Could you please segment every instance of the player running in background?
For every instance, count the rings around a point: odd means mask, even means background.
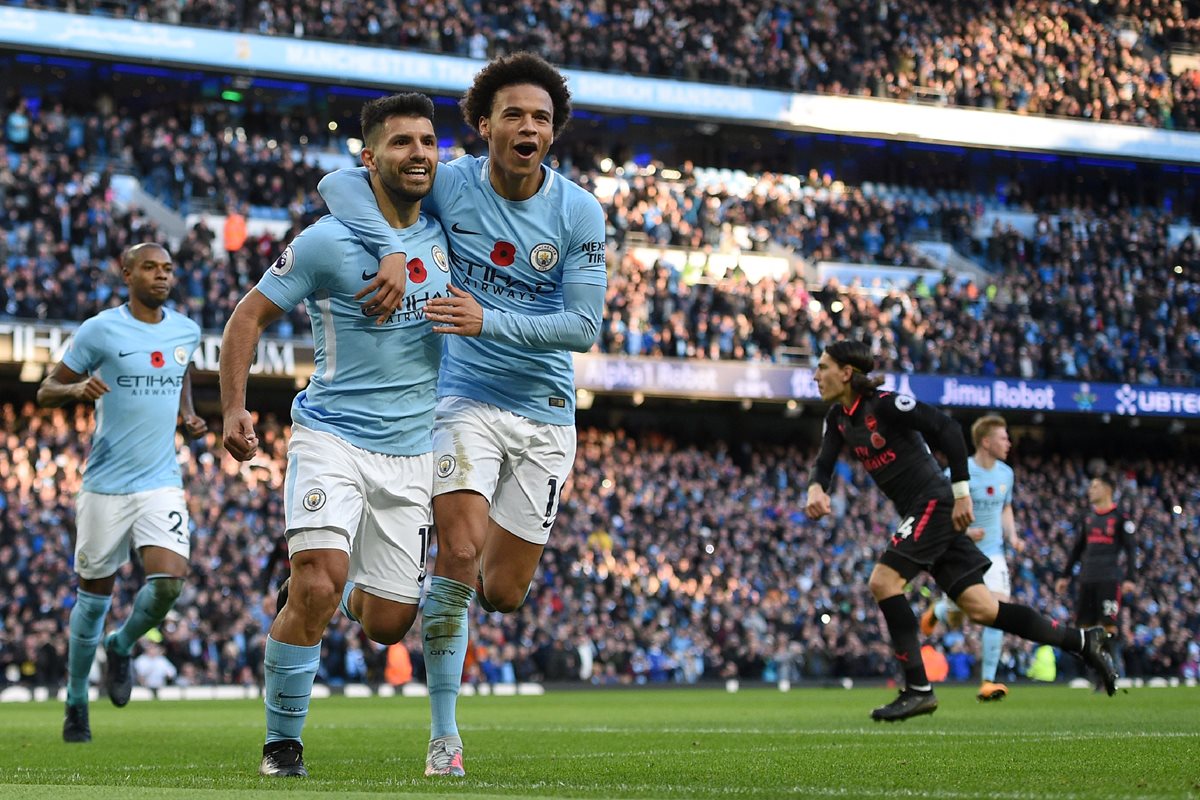
[[[189,364],[201,337],[197,323],[164,306],[175,283],[171,255],[158,244],[142,243],[129,247],[121,256],[122,275],[129,290],[128,303],[102,312],[80,325],[60,363],[40,386],[36,397],[40,406],[55,407],[78,401],[96,403],[96,425],[77,503],[75,557],[79,586],[69,621],[67,698],[63,737],[66,742],[89,742],[88,677],[109,608],[117,571],[128,562],[131,545],[138,552],[146,579],[123,626],[105,638],[107,692],[117,707],[128,704],[132,688],[131,651],[138,638],[162,621],[177,600],[188,572],[190,549],[189,518],[175,446],[176,424],[180,414],[188,437],[197,438],[207,431],[205,422],[193,410]]]
[[[1131,593],[1135,590],[1136,559],[1134,539],[1135,525],[1118,507],[1114,500],[1115,485],[1109,477],[1101,475],[1093,478],[1089,483],[1087,497],[1090,508],[1076,524],[1077,537],[1068,559],[1055,583],[1055,591],[1061,595],[1066,593],[1075,565],[1080,564],[1077,586],[1076,625],[1102,625],[1110,635],[1109,645],[1115,662],[1120,663],[1119,615],[1122,592]],[[1119,563],[1122,550],[1125,554],[1124,568]]]
[[[1012,504],[1015,477],[1012,468],[1003,461],[1012,447],[1005,420],[995,414],[977,419],[970,430],[976,451],[968,460],[970,493],[976,520],[965,532],[992,564],[984,574],[984,583],[998,601],[1007,602],[1011,594],[1010,574],[1005,556],[1005,540],[1018,554],[1024,551],[1024,542],[1017,536]],[[981,634],[982,663],[981,668],[981,687],[976,697],[981,701],[1000,700],[1008,694],[1008,687],[995,681],[1003,642],[1003,631],[987,626]],[[944,598],[924,612],[921,618],[921,633],[927,637],[934,632],[935,620],[952,627],[961,624],[962,614],[951,600]]]
[[[241,301],[224,330],[220,375],[226,449],[241,462],[254,457],[258,441],[246,403],[247,375],[262,331],[302,300],[313,323],[316,368],[308,386],[293,402],[284,506],[292,575],[264,650],[267,733],[259,772],[265,775],[306,777],[301,736],[319,663],[322,635],[338,606],[377,643],[400,642],[416,617],[431,524],[433,414],[442,341],[423,314],[430,300],[446,295],[449,267],[446,238],[439,223],[421,213],[421,200],[432,187],[438,161],[431,100],[413,92],[367,102],[362,111],[363,160],[369,170],[373,204],[408,251],[408,290],[400,307],[381,325],[363,314],[355,296],[375,275],[379,263],[340,222],[328,215],[303,231]]]
[[[485,610],[511,613],[522,605],[558,512],[559,500],[575,458],[575,388],[571,351],[588,351],[598,333],[607,281],[604,218],[600,205],[589,193],[542,164],[549,148],[570,118],[570,96],[563,76],[538,56],[520,53],[495,60],[478,73],[461,103],[464,119],[488,142],[488,157],[467,156],[442,166],[426,207],[447,225],[452,249],[452,298],[430,302],[426,313],[448,337],[439,383],[434,443],[436,469],[434,511],[439,542],[434,574],[423,612],[424,643],[432,717],[426,775],[463,776],[462,749],[455,712],[468,638],[468,607],[477,590]],[[331,210],[381,258],[378,292],[365,310],[386,315],[404,282],[394,254],[404,249],[371,208],[361,170],[332,173],[319,186]]]
[[[1115,671],[1104,643],[1107,634],[1099,626],[1085,630],[1059,625],[1025,606],[998,601],[984,584],[983,575],[992,563],[967,536],[960,534],[974,521],[965,444],[957,423],[937,409],[907,396],[877,390],[883,379],[869,377],[875,362],[866,343],[842,340],[827,347],[817,363],[816,378],[822,400],[834,403],[826,416],[822,442],[808,490],[806,514],[816,520],[833,511],[828,491],[837,457],[846,444],[903,518],[870,576],[869,586],[884,616],[896,655],[903,667],[906,684],[894,701],[871,712],[875,720],[894,721],[935,711],[938,705],[923,666],[918,637],[918,622],[902,590],[919,573],[926,570],[972,621],[1081,655],[1085,662],[1102,674],[1109,695],[1115,691]],[[935,446],[949,459],[951,476],[947,482],[928,446]]]

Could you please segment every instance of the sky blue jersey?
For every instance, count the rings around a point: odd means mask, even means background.
[[[389,455],[410,456],[430,452],[438,366],[443,344],[424,315],[425,304],[434,297],[446,297],[449,274],[448,242],[439,222],[422,214],[414,225],[397,231],[409,259],[405,300],[384,325],[377,325],[375,317],[366,317],[354,295],[375,277],[379,263],[344,225],[330,215],[322,218],[298,235],[263,276],[256,288],[279,308],[290,309],[303,300],[311,320],[315,347],[315,370],[307,387],[295,397],[292,408],[293,422],[336,435],[361,449]]]
[[[1004,555],[1004,537],[1001,524],[1001,515],[1005,506],[1011,504],[1014,484],[1014,472],[1010,466],[998,460],[990,470],[984,470],[972,456],[968,461],[970,491],[975,517],[974,527],[982,527],[985,532],[983,538],[976,544],[986,556]]]
[[[187,317],[164,307],[162,320],[154,324],[138,321],[126,305],[103,311],[83,323],[73,337],[63,357],[62,364],[77,373],[98,376],[111,390],[96,400],[95,430],[82,484],[83,490],[103,494],[128,494],[160,488],[182,486],[175,441],[181,391],[188,366],[200,340],[200,327]]]
[[[598,201],[584,189],[544,166],[544,183],[534,196],[521,202],[503,199],[490,184],[488,158],[465,156],[438,168],[433,190],[423,203],[424,209],[442,220],[451,244],[452,283],[472,294],[484,309],[484,327],[480,337],[449,336],[438,388],[438,396],[461,396],[485,402],[539,422],[564,425],[574,424],[575,396],[573,361],[568,348],[588,350],[598,328],[607,283],[604,215]],[[333,173],[323,181],[321,189],[329,205],[378,257],[407,250],[397,242],[374,202],[368,180],[342,181],[334,197],[327,189]],[[580,337],[576,322],[585,333]]]

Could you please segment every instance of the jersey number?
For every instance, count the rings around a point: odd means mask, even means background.
[[[542,528],[547,529],[553,524],[556,513],[556,504],[558,497],[558,482],[555,477],[551,477],[548,481],[549,494],[544,515],[546,519],[543,523]]]
[[[419,569],[418,582],[422,582],[426,575],[426,567],[431,529],[429,526],[423,526],[418,529],[419,540],[420,542],[418,563]]]
[[[168,530],[171,534],[175,535],[181,544],[188,544],[188,539],[187,534],[181,530],[183,519],[182,514],[178,511],[171,511],[167,516],[173,523],[172,527]]]

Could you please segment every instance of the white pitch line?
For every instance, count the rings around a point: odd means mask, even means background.
[[[585,783],[565,781],[538,781],[530,783],[511,783],[491,781],[476,781],[468,778],[461,786],[482,789],[516,790],[545,789],[568,789],[593,792],[597,791],[612,792],[609,797],[647,796],[664,797],[668,793],[677,793],[685,797],[709,796],[720,797],[740,796],[757,797],[763,796],[778,797],[782,792],[799,797],[813,797],[928,798],[958,800],[1091,800],[1095,794],[1055,793],[1042,790],[1034,792],[955,792],[942,789],[875,789],[863,787],[835,787],[820,785],[775,786],[767,788],[737,787],[724,787],[707,785],[645,784],[617,783],[613,784]],[[1184,798],[1190,797],[1185,792],[1148,795],[1113,795],[1107,800],[1162,800],[1175,797]]]
[[[649,728],[602,726],[531,726],[521,725],[464,726],[464,731],[515,731],[563,734],[568,733],[611,734],[742,735],[828,736],[832,735],[877,736],[887,737],[906,736],[921,738],[941,737],[958,739],[963,738],[979,738],[994,739],[998,732],[994,729],[983,731],[962,731],[938,729],[901,729],[893,726],[887,727],[840,728],[826,729],[786,729],[685,727]],[[1125,738],[1200,738],[1200,731],[1122,732],[1096,732],[1048,731],[1033,733],[1004,733],[1022,741],[1060,741],[1110,739],[1115,735]]]

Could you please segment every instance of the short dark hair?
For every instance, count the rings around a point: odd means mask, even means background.
[[[364,143],[369,142],[378,132],[388,118],[395,116],[423,117],[434,123],[434,105],[431,99],[423,93],[409,92],[377,98],[364,104],[360,117],[361,126]]]
[[[521,84],[531,84],[541,87],[549,94],[553,108],[553,134],[557,138],[566,127],[571,117],[571,97],[564,76],[544,59],[530,52],[518,52],[493,60],[478,73],[460,103],[464,121],[477,132],[480,118],[490,116],[496,94],[506,87]]]
[[[842,366],[850,366],[854,371],[850,381],[851,389],[863,395],[877,388],[884,383],[884,377],[872,377],[868,374],[875,368],[875,360],[868,345],[863,342],[855,340],[842,340],[829,345],[823,350],[833,361]]]
[[[167,256],[170,262],[171,256],[166,247],[155,242],[139,242],[128,247],[120,254],[120,265],[122,270],[132,270],[135,265],[144,251],[150,249],[158,249],[163,251]]]
[[[1093,476],[1093,480],[1099,481],[1108,487],[1110,493],[1115,493],[1116,485],[1115,481],[1112,476],[1104,472],[1099,472]]]

